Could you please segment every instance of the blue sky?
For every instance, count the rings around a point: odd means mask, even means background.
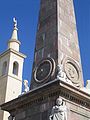
[[[23,79],[28,79],[30,82],[31,77],[31,73],[32,67],[34,50],[36,33],[38,18],[39,8],[40,4],[40,0],[0,0],[0,53],[7,49],[7,43],[11,36],[13,28],[13,20],[12,22],[13,17],[16,17],[18,21],[18,33],[19,39],[21,42],[22,43],[20,49],[21,52],[27,55],[27,57],[24,64]],[[87,81],[85,80],[90,79],[90,0],[74,0],[75,9],[77,24],[78,35],[79,39],[80,47],[82,62],[84,77],[84,81]]]

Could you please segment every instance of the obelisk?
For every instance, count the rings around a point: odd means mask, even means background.
[[[73,0],[41,0],[39,17],[37,34],[36,38],[36,42],[35,49],[33,66],[31,83],[31,87],[30,89],[36,88],[42,85],[55,79],[57,75],[57,66],[60,65],[58,66],[62,65],[63,67],[63,71],[65,72],[67,79],[69,79],[74,85],[78,87],[82,87],[83,85],[83,79],[80,54],[79,48],[77,31],[76,24],[74,9]]]

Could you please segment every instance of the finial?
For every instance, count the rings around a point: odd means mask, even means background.
[[[14,24],[14,28],[18,29],[17,28],[17,21],[15,17],[13,19]]]
[[[8,47],[9,49],[13,49],[19,52],[19,48],[21,43],[20,42],[18,39],[18,34],[17,21],[15,17],[13,19],[13,28],[12,35],[9,41],[8,42]]]

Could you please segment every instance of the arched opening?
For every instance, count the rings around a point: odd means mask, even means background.
[[[13,74],[18,76],[18,70],[19,66],[17,62],[14,62],[13,65]]]
[[[2,69],[2,75],[5,75],[7,71],[7,63],[6,60],[3,64]]]

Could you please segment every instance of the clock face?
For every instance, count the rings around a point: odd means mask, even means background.
[[[40,83],[48,79],[50,76],[52,72],[53,68],[53,64],[51,60],[47,59],[42,61],[41,61],[39,65],[37,67],[34,73],[34,78],[36,82]]]

